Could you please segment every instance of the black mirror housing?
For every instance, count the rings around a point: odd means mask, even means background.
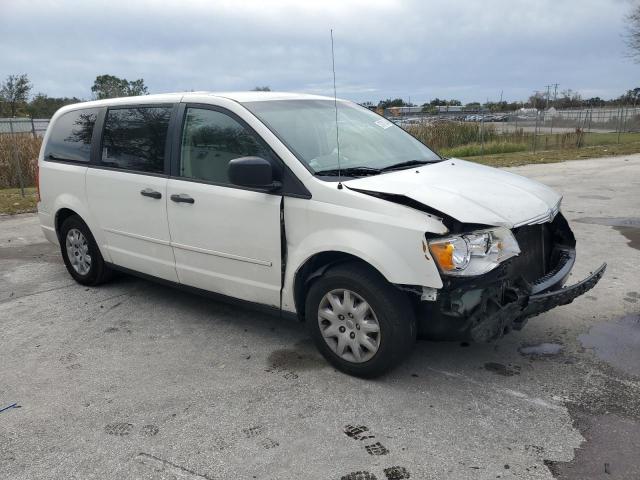
[[[234,184],[239,186],[263,189],[269,191],[277,189],[281,186],[280,182],[274,180],[274,170],[271,162],[261,157],[250,156],[246,157],[242,157],[231,160],[228,165],[228,178]]]

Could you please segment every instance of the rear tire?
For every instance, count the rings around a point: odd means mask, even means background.
[[[88,227],[78,216],[74,215],[65,219],[60,229],[59,236],[62,256],[66,267],[70,275],[79,283],[83,285],[95,286],[110,280],[113,271],[106,265],[95,240]]]
[[[371,378],[379,376],[400,364],[411,351],[416,340],[416,326],[415,315],[407,296],[392,285],[375,270],[363,264],[352,262],[334,266],[310,286],[306,299],[305,314],[307,326],[317,348],[334,367],[347,374],[360,377]]]

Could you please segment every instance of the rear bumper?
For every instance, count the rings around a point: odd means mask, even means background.
[[[557,306],[566,305],[595,286],[602,277],[606,269],[605,263],[586,278],[571,286],[563,287],[574,265],[576,256],[574,248],[564,247],[559,251],[554,267],[546,274],[534,282],[524,281],[508,264],[487,276],[467,280],[463,283],[452,283],[445,289],[440,291],[437,302],[420,302],[418,309],[418,326],[420,336],[437,340],[469,340],[477,342],[484,342],[500,337],[509,331],[522,329],[530,317],[536,316]]]
[[[40,222],[41,227],[43,234],[48,241],[56,245],[60,244],[59,243],[55,229],[53,216],[48,213],[43,211],[40,207],[41,203],[38,203],[38,215]]]

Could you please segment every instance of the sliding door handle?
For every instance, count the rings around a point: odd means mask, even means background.
[[[176,202],[177,203],[184,203],[193,204],[195,201],[192,197],[186,194],[172,194],[170,197],[172,201]]]
[[[140,194],[143,196],[150,197],[156,199],[161,199],[163,195],[159,192],[149,188],[147,188],[142,190],[141,189]]]

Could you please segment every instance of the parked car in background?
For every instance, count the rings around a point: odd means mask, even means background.
[[[444,159],[396,125],[365,108],[346,101],[311,95],[266,92],[212,93],[195,92],[94,101],[62,107],[51,120],[39,157],[39,217],[45,237],[58,245],[69,274],[82,285],[100,285],[117,269],[222,299],[241,302],[305,322],[320,352],[337,368],[352,375],[372,377],[391,369],[409,354],[418,333],[436,339],[492,340],[524,325],[530,317],[569,302],[594,286],[604,273],[604,265],[578,284],[563,288],[576,259],[575,238],[560,210],[561,196],[544,185],[507,172],[456,159]]]

